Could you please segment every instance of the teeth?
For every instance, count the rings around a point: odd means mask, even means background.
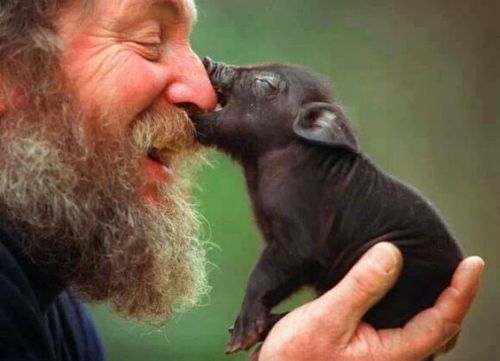
[[[219,111],[223,109],[223,108],[220,103],[218,103],[215,109],[215,111]]]
[[[223,91],[220,89],[216,89],[216,92],[218,103],[221,107],[222,108],[226,106],[227,102],[227,98]]]

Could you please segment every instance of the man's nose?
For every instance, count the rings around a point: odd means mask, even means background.
[[[202,62],[196,54],[189,48],[179,52],[176,57],[167,65],[170,75],[170,80],[165,92],[165,96],[170,104],[183,108],[189,112],[206,111],[214,110],[217,104],[217,97],[208,77],[206,70]]]

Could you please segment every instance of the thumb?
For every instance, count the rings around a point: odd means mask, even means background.
[[[318,301],[326,304],[322,306],[324,307],[335,310],[335,324],[342,325],[344,332],[344,336],[349,337],[354,333],[361,319],[368,310],[374,305],[390,290],[397,280],[402,269],[403,261],[402,256],[397,247],[390,243],[383,242],[375,245],[359,260],[337,286],[322,296]]]

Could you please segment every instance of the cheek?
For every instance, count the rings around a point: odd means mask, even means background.
[[[161,93],[165,89],[166,77],[164,73],[157,65],[150,63],[138,56],[133,55],[122,60],[122,66],[116,67],[109,75],[107,86],[115,91],[113,93],[114,99],[114,106],[126,108],[128,113],[138,114],[151,104]]]
[[[91,119],[105,115],[111,129],[125,131],[131,121],[141,112],[148,108],[161,93],[165,86],[166,80],[165,71],[157,64],[148,61],[137,54],[119,44],[99,47],[86,44],[83,39],[72,46],[78,50],[64,60],[63,67],[67,76],[76,95],[83,112]]]

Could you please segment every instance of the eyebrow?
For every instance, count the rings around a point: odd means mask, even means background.
[[[175,0],[150,0],[150,7],[158,6],[170,8],[178,16],[191,19],[192,23],[196,23],[197,19],[197,11],[196,6],[193,0],[187,0],[183,1]]]

